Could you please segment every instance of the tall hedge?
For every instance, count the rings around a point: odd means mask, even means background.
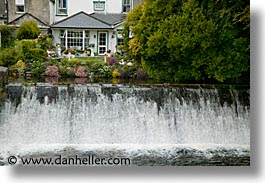
[[[14,40],[12,36],[12,34],[14,30],[11,26],[4,25],[0,25],[1,41],[1,48],[3,49],[9,47],[13,45]]]
[[[160,0],[144,0],[146,1],[128,15],[125,26],[127,33],[130,29],[135,37],[127,41],[128,49],[127,53],[132,57],[139,58],[151,77],[164,80],[179,81],[198,81],[207,82],[211,81],[226,82],[239,82],[244,79],[249,80],[250,52],[250,38],[249,21],[250,13],[248,1],[212,0],[170,0],[166,1]]]
[[[26,21],[22,23],[18,29],[16,33],[16,37],[18,40],[27,39],[36,39],[39,35],[41,32],[38,26],[35,21]]]

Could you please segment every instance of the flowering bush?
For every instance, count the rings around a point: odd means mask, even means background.
[[[129,66],[124,66],[119,68],[120,77],[121,79],[125,79],[130,78],[130,72],[128,71],[130,71],[128,67]]]
[[[99,77],[104,78],[111,78],[112,74],[111,67],[106,65],[104,66],[103,67],[99,69]]]
[[[26,68],[26,64],[21,60],[19,60],[16,65],[17,69],[17,71],[18,71],[20,75],[24,75],[23,74]]]
[[[33,61],[31,65],[31,71],[33,75],[37,76],[44,73],[45,71],[45,67],[43,62],[37,61]]]
[[[110,58],[109,60],[109,64],[112,66],[116,64],[118,62],[118,58]]]
[[[75,76],[83,78],[88,76],[88,70],[84,67],[80,66],[76,69]]]
[[[57,66],[55,65],[51,66],[48,66],[46,69],[45,74],[50,77],[60,77],[59,72],[59,70]]]
[[[74,77],[75,75],[75,69],[72,67],[67,66],[63,65],[59,66],[59,72],[60,76]]]
[[[71,50],[71,54],[76,54],[77,50],[76,52],[76,49],[72,49],[74,50]]]
[[[78,65],[78,62],[81,64],[78,58],[71,58],[70,62],[68,63],[72,66],[74,66]]]
[[[21,60],[19,60],[16,65],[17,65],[18,69],[25,70],[26,68],[26,64]]]
[[[64,54],[68,54],[69,52],[67,49],[63,51]]]
[[[120,77],[120,73],[116,70],[114,70],[112,74],[113,79],[114,78],[116,78]]]

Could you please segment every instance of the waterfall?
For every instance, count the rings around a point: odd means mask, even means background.
[[[217,89],[172,87],[111,85],[102,85],[96,84],[61,86],[54,86],[46,84],[39,84],[25,88],[21,85],[15,84],[11,84],[7,86],[8,98],[0,109],[0,142],[1,146],[11,144],[90,144],[98,145],[103,144],[109,145],[114,144],[124,145],[128,144],[147,145],[169,145],[180,144],[184,145],[209,144],[226,146],[233,145],[244,145],[249,146],[250,142],[250,135],[249,102],[243,99],[249,100],[248,90],[244,91],[245,98],[240,95],[242,95],[239,91],[226,89],[224,92]]]

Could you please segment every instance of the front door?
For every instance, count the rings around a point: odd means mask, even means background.
[[[98,32],[98,51],[99,55],[105,55],[103,54],[107,52],[107,32]]]

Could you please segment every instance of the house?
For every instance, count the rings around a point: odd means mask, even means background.
[[[137,4],[144,0],[5,0],[7,6],[8,18],[8,24],[15,27],[19,27],[24,21],[33,20],[35,21],[44,34],[51,30],[54,40],[53,42],[54,46],[60,44],[63,49],[70,49],[85,50],[89,48],[94,52],[103,55],[110,50],[112,52],[118,52],[119,45],[123,45],[123,38],[121,32],[123,28],[122,24],[126,18],[126,16]]]
[[[0,25],[6,24],[7,22],[7,0],[0,0]]]
[[[100,55],[104,55],[109,49],[112,52],[116,52],[119,45],[123,44],[123,38],[120,32],[122,29],[122,24],[126,17],[126,14],[114,14],[110,13],[106,14],[95,13],[89,14],[82,11],[78,13],[67,18],[52,25],[51,26],[52,33],[54,38],[54,44],[59,44],[66,49],[71,49],[82,50],[91,49],[93,53],[94,51]]]
[[[53,13],[55,14],[52,16],[55,23],[51,25],[51,28],[54,40],[53,44],[55,45],[60,44],[63,49],[72,49],[81,50],[90,49],[99,55],[103,55],[109,51],[113,53],[119,51],[119,45],[123,45],[123,38],[121,32],[123,28],[122,23],[125,21],[127,13],[129,13],[132,9],[135,6],[143,0],[77,0],[58,0],[54,2]]]
[[[49,25],[52,23],[50,15],[51,8],[53,4],[54,3],[50,0],[7,0],[8,24],[17,28],[25,21],[34,20],[37,24],[43,33],[47,33],[49,29]]]
[[[88,14],[93,13],[106,13],[104,14],[113,13],[128,13],[140,2],[144,0],[53,0],[53,5],[51,8],[51,14],[52,20],[54,23],[62,20],[77,13],[82,11],[88,13]]]

